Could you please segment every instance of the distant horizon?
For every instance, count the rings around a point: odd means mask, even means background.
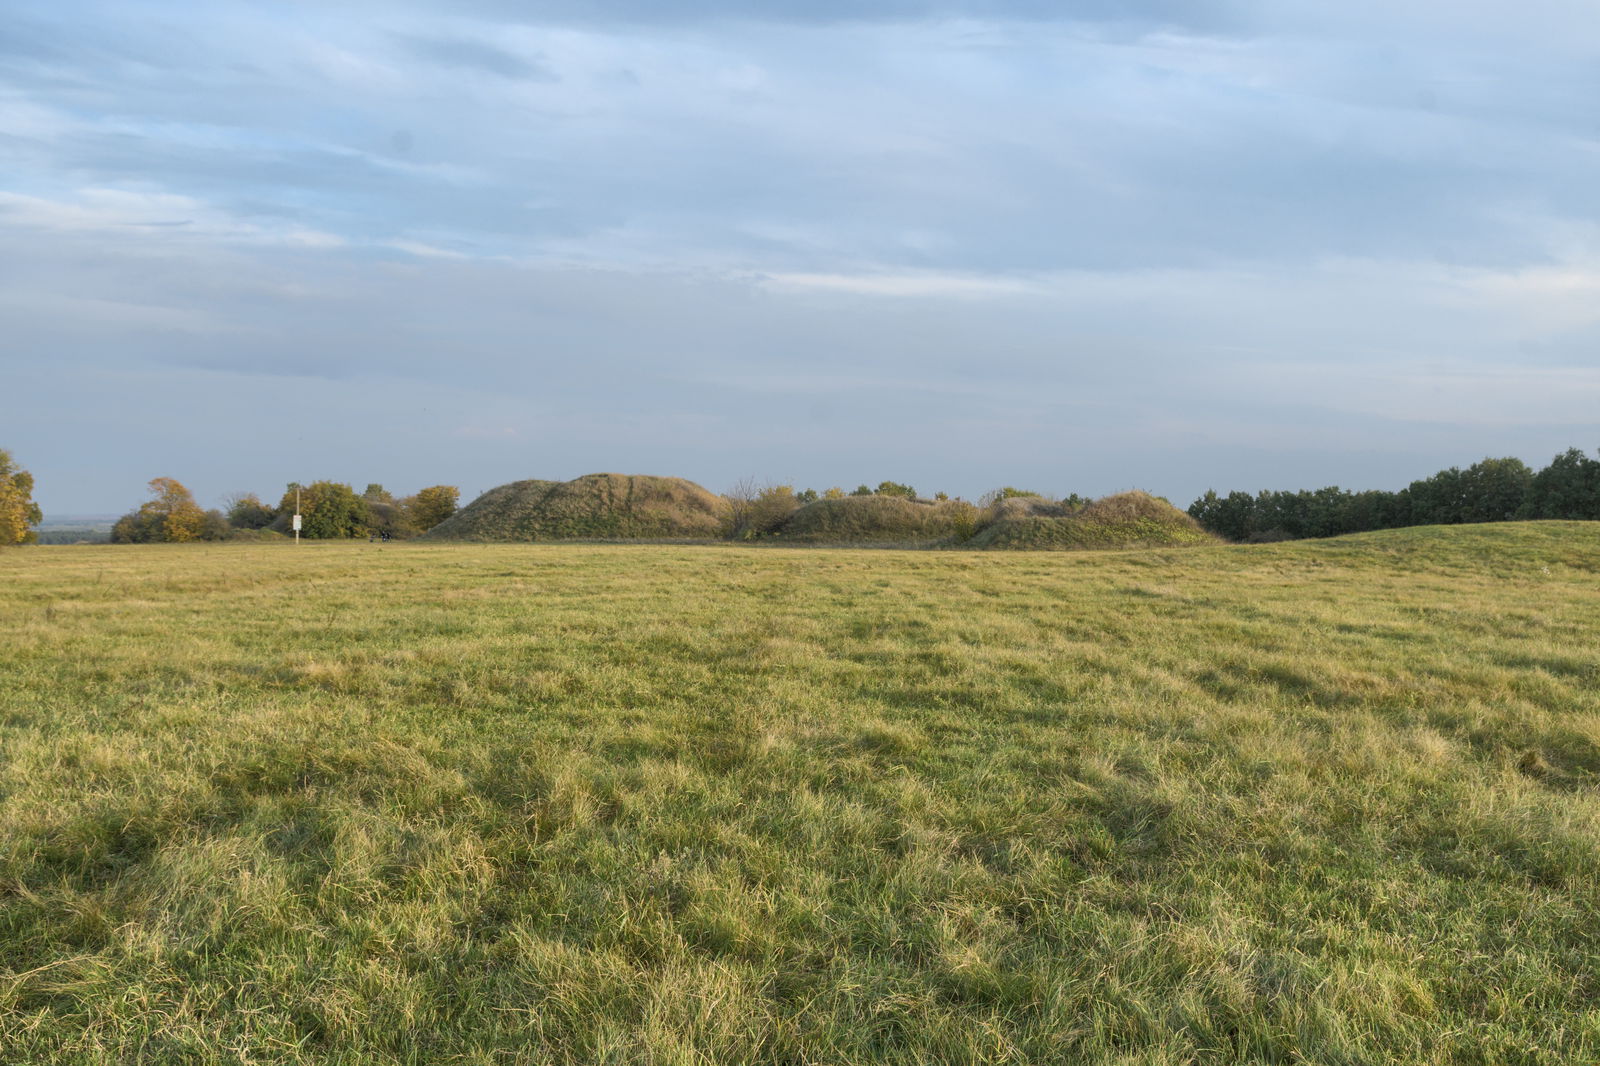
[[[1453,466],[1462,469],[1487,458],[1517,458],[1536,472],[1568,449],[1563,448],[1543,460],[1531,460],[1524,456],[1484,456],[1413,474],[1388,485],[1318,483],[1266,485],[1210,484],[1189,495],[1164,493],[1145,485],[1125,485],[1093,492],[1023,482],[1019,479],[1002,480],[977,492],[957,492],[935,484],[908,482],[924,498],[943,492],[952,497],[976,501],[985,494],[1009,486],[1060,498],[1075,493],[1088,498],[1096,498],[1136,489],[1167,500],[1183,510],[1209,490],[1224,494],[1234,491],[1250,492],[1315,490],[1333,486],[1352,491],[1397,491]],[[734,485],[713,485],[680,474],[646,470],[587,470],[569,477],[513,477],[474,490],[449,479],[431,484],[450,484],[460,489],[460,506],[465,506],[491,490],[516,481],[531,480],[570,481],[589,474],[606,473],[681,478],[724,496]],[[48,494],[36,490],[34,496],[44,513],[43,526],[73,521],[111,522],[136,508],[150,497],[145,484],[130,499],[129,504],[114,511],[101,510],[57,511],[47,505]],[[211,497],[180,477],[202,508],[226,510],[226,499],[236,493],[255,493],[265,504],[276,507],[284,489],[239,488]],[[797,492],[810,488],[822,493],[835,486],[848,493],[863,485],[874,488],[883,480],[898,480],[891,477],[875,477],[871,481],[853,480],[849,482],[803,483],[749,476],[758,484],[789,484]],[[360,494],[368,484],[377,483],[396,496],[408,495],[426,486],[364,480],[343,482]],[[1600,449],[1571,445],[1593,457]],[[336,478],[306,477],[301,484],[322,480],[340,481]],[[293,479],[282,482],[286,487]]]

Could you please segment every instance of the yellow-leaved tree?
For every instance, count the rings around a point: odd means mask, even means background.
[[[159,476],[148,484],[155,498],[141,506],[141,513],[161,516],[164,539],[169,542],[183,542],[199,539],[204,525],[205,516],[188,489],[175,479]]]
[[[458,510],[459,490],[456,486],[436,485],[419,490],[415,495],[403,501],[405,513],[414,527],[421,532],[430,529],[453,515]]]
[[[113,526],[112,541],[120,543],[185,542],[200,539],[205,531],[206,516],[188,489],[174,478],[158,477],[148,483],[153,498],[141,505],[137,511],[124,516]]]
[[[0,448],[0,546],[12,545],[36,542],[38,534],[31,527],[37,525],[42,519],[40,508],[32,499],[33,479],[31,473],[16,468],[11,453]]]

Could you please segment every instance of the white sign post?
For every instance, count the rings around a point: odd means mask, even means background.
[[[300,533],[302,526],[302,516],[299,512],[300,508],[300,488],[296,484],[296,512],[293,516],[292,524],[295,535],[295,541],[297,545],[300,540]]]

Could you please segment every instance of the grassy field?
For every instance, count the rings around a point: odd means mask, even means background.
[[[1567,1064],[1600,1060],[1600,523],[1541,523],[1392,531],[1331,541],[1130,553],[940,553],[643,546],[255,545],[36,548],[0,553],[0,1058],[5,1063],[1308,1063]]]

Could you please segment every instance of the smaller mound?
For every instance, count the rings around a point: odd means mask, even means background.
[[[843,544],[919,544],[959,536],[963,531],[970,532],[976,516],[976,509],[961,501],[924,501],[895,496],[871,495],[816,500],[795,511],[782,528],[781,535],[785,540],[812,543]]]
[[[531,479],[504,484],[488,490],[443,522],[429,530],[424,536],[429,539],[466,540],[509,540],[524,539],[515,532],[536,520],[538,507],[551,488],[562,483],[555,481]]]
[[[970,540],[971,547],[1001,550],[1053,550],[1170,547],[1217,543],[1217,538],[1203,530],[1193,518],[1164,501],[1137,491],[1108,496],[1058,516],[1015,508],[1011,514],[1005,509]],[[1005,504],[1028,502],[1021,499],[1001,501]]]
[[[667,539],[705,539],[717,537],[723,507],[721,499],[697,484],[678,478],[604,473],[586,475],[568,482],[529,480],[493,488],[425,535],[427,539],[502,541]]]

